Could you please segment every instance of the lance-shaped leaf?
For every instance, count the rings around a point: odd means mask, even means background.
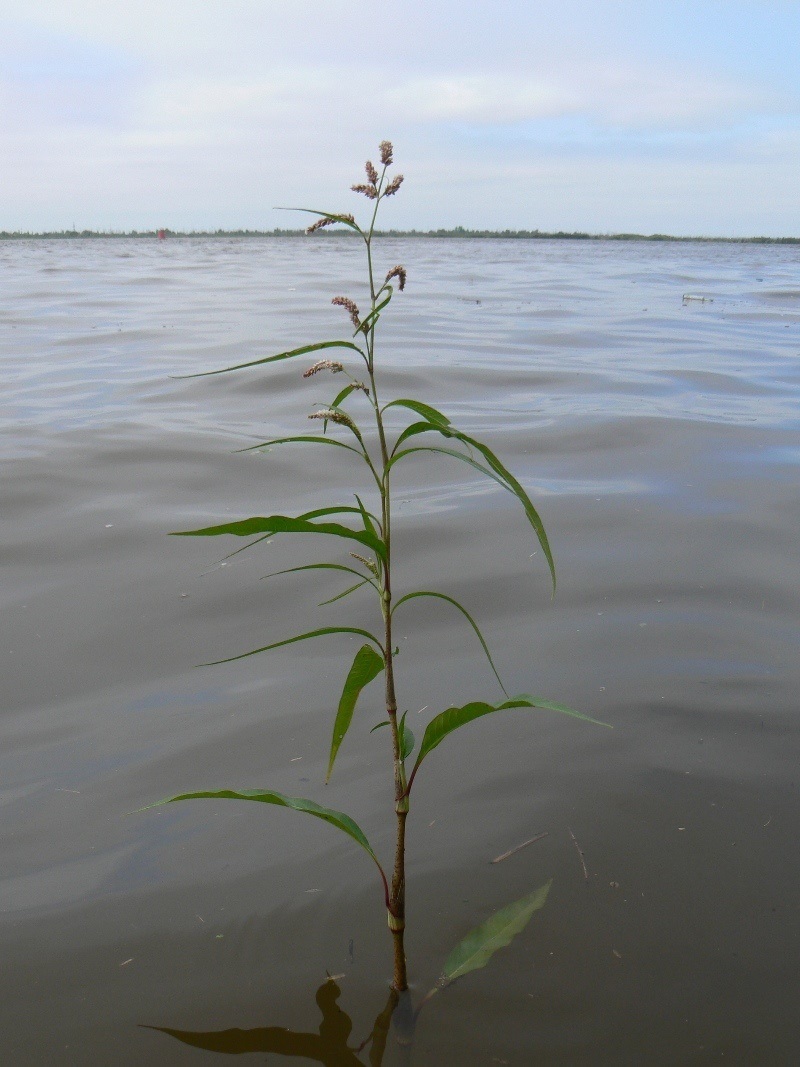
[[[505,481],[481,464],[468,454],[452,449],[434,446],[417,446],[401,450],[393,454],[387,466],[389,470],[401,459],[413,454],[426,452],[450,456],[463,462],[487,477],[493,480],[507,491],[511,491]]]
[[[415,598],[428,597],[442,600],[452,605],[464,615],[476,634],[501,689],[506,696],[508,695],[497,671],[484,638],[477,624],[468,611],[455,599],[442,593],[429,591],[417,591],[405,595],[398,600],[393,608],[392,615],[401,604]]]
[[[547,536],[541,519],[526,492],[519,482],[488,447],[481,442],[465,434],[453,430],[452,435],[464,443],[475,448],[483,455],[491,469],[506,482],[508,490],[514,494],[523,506],[529,522],[536,534],[547,561],[551,576],[554,593],[556,586],[556,578],[555,565]]]
[[[409,792],[419,767],[424,758],[440,744],[446,737],[457,729],[478,718],[494,712],[521,708],[552,710],[593,724],[605,726],[610,725],[585,715],[565,705],[524,694],[494,705],[482,702],[472,702],[460,707],[451,707],[434,717],[429,723],[424,734],[416,762],[408,782]]]
[[[439,426],[447,428],[451,425],[450,420],[442,413],[431,406],[415,400],[407,398],[400,398],[387,403],[382,409],[382,413],[393,407],[401,407],[412,411],[428,422],[432,423],[437,429]]]
[[[386,555],[385,543],[372,532],[355,530],[337,523],[314,522],[307,518],[278,515],[258,516],[210,527],[187,531],[179,531],[173,536],[211,536],[230,535],[244,537],[260,536],[265,537],[279,533],[321,533],[357,541],[368,547],[384,560]]]
[[[545,906],[552,880],[533,893],[497,911],[483,923],[468,934],[452,951],[445,962],[438,984],[440,988],[444,988],[464,975],[485,966],[498,949],[508,946],[515,937],[522,932],[535,912]]]
[[[377,590],[377,586],[372,577],[365,577],[363,573],[351,567],[345,565],[329,563],[315,563],[313,564],[303,565],[285,569],[262,576],[262,580],[285,574],[311,570],[333,570],[348,573],[368,582]]]
[[[251,801],[281,806],[316,817],[340,829],[359,844],[375,863],[386,887],[386,878],[380,863],[363,831],[353,819],[344,813],[324,807],[311,800],[295,797],[290,797],[275,791],[265,790],[224,790],[190,792],[170,797],[138,810],[143,811],[170,803],[194,799],[231,799]]]
[[[318,606],[327,606],[342,599],[361,588],[367,584],[372,584],[368,578],[362,578],[362,580],[354,584],[343,591],[330,598],[320,602]]]
[[[388,291],[388,294],[378,303],[374,307],[361,323],[353,335],[355,336],[360,332],[365,333],[374,326],[377,322],[383,309],[387,306],[391,299],[393,294],[393,287],[387,284],[382,291]]]
[[[270,650],[306,640],[328,635],[341,633],[354,634],[365,637],[374,642],[377,647],[383,652],[382,646],[377,638],[372,634],[364,629],[347,627],[325,627],[263,646],[248,652],[216,661],[211,661],[201,666],[210,666],[233,662]]]
[[[302,443],[332,445],[346,449],[362,457],[361,451],[337,439],[324,436],[308,435],[302,435],[264,441],[246,448],[237,450],[238,454],[263,449],[268,449],[273,446],[289,443]]]
[[[308,213],[329,219],[333,222],[342,224],[363,236],[363,231],[353,219],[349,215],[342,213],[332,213],[320,210],[297,207],[277,207],[276,210],[289,211],[296,211],[304,213]]]
[[[403,399],[390,402],[383,410],[393,406],[401,406],[414,412],[430,423],[431,428],[446,437],[452,437],[480,452],[489,467],[501,484],[519,500],[543,550],[550,571],[554,593],[556,585],[555,565],[544,526],[533,504],[522,486],[488,446],[474,438],[455,429],[447,418],[438,410],[414,400]],[[419,424],[414,424],[403,432],[410,436],[424,431]],[[407,439],[401,435],[395,445],[395,450],[402,439]],[[465,458],[455,453],[456,458]],[[393,458],[399,458],[399,454]]]
[[[404,761],[411,755],[415,746],[415,738],[413,733],[406,723],[407,712],[404,712],[399,723],[400,759]]]
[[[330,780],[336,755],[352,720],[356,704],[362,691],[385,667],[383,656],[378,654],[368,645],[363,645],[356,654],[346,679],[339,703],[333,729],[326,783]]]
[[[334,348],[345,348],[355,351],[366,360],[366,356],[363,350],[358,346],[349,341],[337,340],[316,343],[255,360],[211,371],[201,372],[195,374],[175,376],[181,379],[211,376],[285,360],[316,351]]]

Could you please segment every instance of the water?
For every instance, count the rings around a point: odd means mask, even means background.
[[[800,284],[796,249],[776,245],[387,240],[379,250],[385,269],[404,262],[410,275],[379,340],[386,395],[418,396],[488,442],[526,485],[540,510],[554,547],[560,586],[551,602],[545,560],[512,497],[446,457],[397,466],[397,589],[437,588],[477,615],[509,692],[531,692],[575,706],[613,725],[613,732],[541,712],[514,712],[470,725],[431,755],[420,772],[409,823],[409,963],[417,1001],[432,986],[453,945],[493,912],[553,878],[549,901],[511,946],[425,1006],[409,1058],[390,1035],[384,1062],[418,1065],[795,1063],[800,857],[798,851]],[[375,868],[348,840],[317,820],[255,805],[204,801],[125,816],[162,796],[193,788],[273,788],[350,812],[384,857],[393,849],[385,733],[368,734],[379,717],[379,686],[368,692],[324,788],[333,709],[354,647],[348,636],[296,646],[220,667],[194,666],[323,625],[373,626],[372,605],[356,596],[321,609],[315,605],[345,587],[335,576],[262,574],[338,554],[335,545],[276,537],[269,545],[218,564],[229,542],[166,536],[220,520],[350,502],[360,472],[314,448],[274,449],[268,456],[235,451],[269,437],[306,432],[313,403],[329,403],[341,379],[301,379],[313,356],[268,371],[183,380],[184,376],[344,333],[343,293],[361,300],[361,256],[354,242],[320,239],[0,243],[0,350],[5,404],[0,412],[3,708],[0,717],[0,1060],[12,1064],[184,1064],[213,1060],[198,1044],[263,1062],[275,1033],[269,1027],[317,1035],[321,1009],[314,1002],[326,974],[342,975],[338,1005],[352,1019],[351,1047],[358,1047],[386,1003],[390,945]],[[442,603],[414,601],[397,617],[400,702],[419,737],[429,716],[452,703],[500,696],[477,643],[456,613]],[[539,832],[549,835],[499,864],[488,861]],[[358,1062],[344,1052],[347,1018],[328,1063]],[[319,994],[329,1017],[335,1008],[330,986]]]

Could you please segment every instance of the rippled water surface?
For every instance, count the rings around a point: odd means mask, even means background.
[[[382,269],[404,262],[410,282],[380,323],[384,395],[414,396],[443,409],[460,428],[489,442],[529,490],[546,524],[557,561],[559,588],[552,601],[543,556],[511,495],[443,456],[396,468],[396,589],[437,588],[478,615],[508,690],[559,699],[613,725],[612,731],[550,714],[518,711],[472,723],[431,755],[420,773],[409,824],[407,949],[417,1002],[434,983],[452,946],[490,914],[553,879],[548,902],[511,946],[424,1006],[410,1051],[389,1035],[385,1065],[791,1064],[800,1060],[796,1012],[800,973],[798,532],[800,516],[800,263],[794,246],[392,239],[380,247]],[[0,244],[1,513],[0,908],[0,1061],[9,1064],[190,1064],[239,1055],[263,1063],[279,1027],[314,1036],[283,1050],[321,1056],[320,1010],[327,1012],[328,1064],[350,1063],[386,1002],[391,948],[375,869],[348,839],[318,821],[258,805],[203,801],[126,816],[163,795],[197,788],[273,788],[349,811],[387,859],[394,845],[385,732],[367,733],[380,716],[379,685],[366,692],[328,788],[323,785],[333,713],[354,645],[341,636],[202,670],[194,666],[330,624],[373,627],[373,603],[357,597],[317,608],[346,586],[333,576],[263,574],[337,555],[316,539],[280,538],[219,564],[230,542],[168,538],[168,532],[254,515],[349,502],[364,483],[357,465],[309,447],[237,452],[268,437],[307,432],[312,405],[331,401],[340,380],[300,377],[314,357],[224,377],[179,378],[347,332],[335,293],[363,299],[361,254],[354,242],[321,239],[26,242]],[[427,719],[449,704],[501,696],[473,635],[444,603],[414,601],[397,616],[399,699],[419,737]],[[547,836],[496,865],[491,858],[545,832]]]

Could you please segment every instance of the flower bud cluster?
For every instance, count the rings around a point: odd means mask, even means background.
[[[351,186],[351,190],[355,192],[361,193],[371,200],[377,199],[378,194],[377,187],[373,184],[355,184]]]
[[[334,224],[340,222],[354,223],[355,221],[353,214],[342,214],[335,217],[324,217],[317,220],[306,228],[306,233],[310,234],[320,229]]]
[[[333,423],[347,426],[351,429],[356,430],[354,422],[346,413],[331,409],[323,409],[309,415],[308,419],[320,419],[333,422]]]
[[[332,373],[338,373],[343,371],[344,367],[340,362],[326,359],[317,362],[303,373],[303,378],[308,378],[323,370],[328,370]]]
[[[403,291],[405,287],[407,276],[406,270],[402,265],[397,265],[388,272],[385,281],[387,284],[391,279],[396,277],[398,280],[398,287],[400,291]]]
[[[353,300],[347,297],[341,296],[337,296],[332,299],[332,304],[344,307],[349,313],[352,323],[357,330],[361,325],[359,309]]]

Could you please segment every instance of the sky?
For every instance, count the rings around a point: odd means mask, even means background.
[[[451,227],[742,236],[800,236],[800,2],[796,0],[490,0],[121,0],[1,0],[0,10],[0,230],[273,228],[305,225],[303,217],[273,210],[286,204],[358,213],[367,203],[349,190],[383,139],[392,140],[404,188],[382,208],[385,228]]]

